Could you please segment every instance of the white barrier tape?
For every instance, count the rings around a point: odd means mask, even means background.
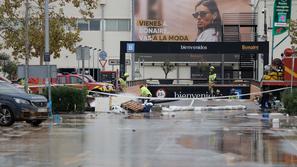
[[[61,86],[83,86],[80,84],[51,84],[50,86],[52,87]],[[44,88],[48,86],[44,84],[43,84],[41,85],[28,85],[29,88]],[[24,88],[24,86],[22,85],[15,85],[19,88]]]
[[[242,105],[235,105],[233,106],[220,106],[204,107],[198,107],[182,106],[174,106],[166,107],[162,107],[162,111],[168,112],[183,111],[205,111],[222,110],[243,110],[247,109],[247,107]]]
[[[131,99],[142,99],[159,100],[193,100],[193,99],[197,100],[201,100],[206,99],[204,100],[211,99],[227,99],[231,97],[238,96],[242,97],[243,96],[257,95],[259,94],[275,92],[285,90],[290,89],[290,87],[286,87],[282,88],[265,91],[257,92],[245,94],[236,95],[222,96],[205,97],[197,98],[168,98],[150,97],[144,97],[131,95],[123,94],[105,93],[104,92],[90,91],[88,92],[91,92],[95,94],[105,95],[107,96],[124,97]]]

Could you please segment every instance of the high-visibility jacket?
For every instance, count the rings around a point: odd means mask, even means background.
[[[127,88],[127,83],[124,79],[120,78],[118,79],[120,80],[118,80],[120,84],[121,89],[124,90]]]
[[[209,78],[208,79],[209,83],[213,83],[216,79],[216,73],[212,73],[214,74],[209,74]]]
[[[144,86],[140,88],[140,95],[144,97],[151,97],[152,95],[150,91],[147,87]]]

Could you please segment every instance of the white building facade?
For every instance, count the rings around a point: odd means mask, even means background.
[[[99,55],[100,50],[104,50],[107,54],[107,60],[119,60],[120,56],[120,41],[131,41],[133,33],[133,11],[134,13],[132,0],[101,0],[98,9],[94,10],[94,18],[87,20],[79,19],[77,24],[81,31],[81,35],[82,41],[76,45],[87,46],[91,48],[90,52],[91,58],[85,61],[85,67],[90,69],[95,68],[100,68],[102,71],[102,66],[99,62],[98,53]],[[257,27],[258,41],[263,40],[262,36],[264,35],[264,16],[262,12],[264,9],[266,12],[266,17],[268,28],[267,38],[271,46],[272,38],[271,31],[273,16],[273,0],[241,0],[244,1],[248,1],[253,9],[253,12],[257,12]],[[136,60],[135,69],[140,72],[140,77],[134,79],[157,78],[164,78],[164,74],[160,66],[160,62],[153,65],[150,61],[149,63]],[[62,49],[61,58],[56,59],[51,58],[50,64],[55,64],[59,68],[81,68],[81,61],[76,60],[76,54]],[[191,64],[195,64],[195,62],[191,62],[187,63],[187,59],[186,61],[177,66],[168,76],[170,78],[178,78],[191,79]],[[274,51],[273,56],[278,58],[285,48],[290,47],[290,38],[288,36]],[[292,19],[297,19],[297,0],[292,0],[292,13],[291,15]],[[65,7],[65,13],[70,17],[75,17],[80,15],[73,11],[71,7]],[[111,65],[107,62],[104,70],[112,70],[114,71],[119,69],[119,65]],[[279,43],[288,34],[285,33],[275,38],[275,45]],[[40,60],[36,59],[30,60],[30,65],[38,64]],[[260,78],[262,71],[259,65],[258,76],[258,80]],[[127,65],[128,72],[131,73],[131,65]],[[234,76],[240,77],[240,73]],[[127,58],[131,59],[131,54]]]

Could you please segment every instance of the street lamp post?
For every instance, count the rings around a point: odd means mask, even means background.
[[[266,42],[267,40],[267,5],[266,0],[264,0],[264,12],[263,10],[264,14],[263,12],[264,16],[264,37]]]
[[[26,0],[25,5],[25,49],[26,53],[25,54],[25,80],[24,89],[28,94],[28,84],[29,72],[28,68],[29,64],[29,28],[28,24],[29,20],[29,4],[28,0]]]
[[[44,57],[45,63],[47,67],[47,75],[46,82],[48,90],[48,105],[50,114],[52,117],[52,104],[51,89],[50,76],[51,78],[50,69],[49,63],[50,61],[49,42],[49,9],[49,1],[47,0],[45,0],[45,40],[45,48]]]
[[[93,78],[95,78],[95,52],[97,49],[98,48],[93,48]]]

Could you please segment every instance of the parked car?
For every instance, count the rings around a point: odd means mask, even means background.
[[[10,126],[16,121],[25,121],[28,123],[33,124],[31,125],[36,126],[40,124],[48,118],[48,115],[47,100],[44,96],[31,94],[28,94],[22,90],[18,88],[13,85],[6,82],[0,81],[0,126]]]

